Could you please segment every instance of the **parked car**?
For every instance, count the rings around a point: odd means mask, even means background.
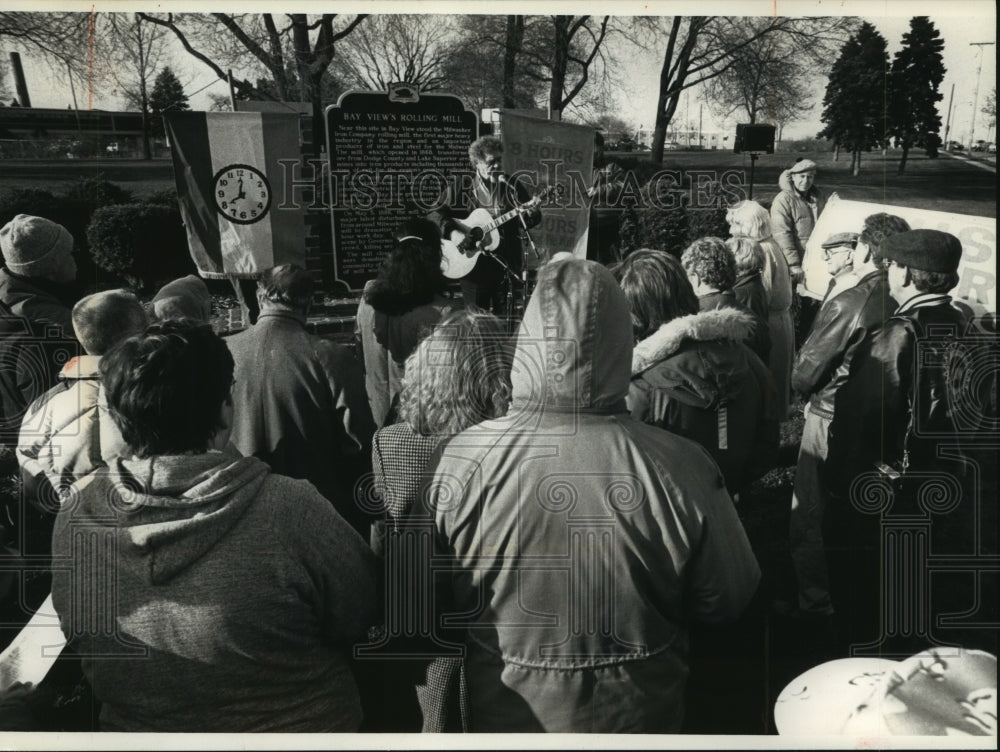
[[[677,150],[681,149],[680,143],[676,141],[673,141],[664,143],[664,150]]]
[[[964,145],[959,142],[955,141],[949,141],[945,147],[950,151],[962,151],[965,149]]]
[[[996,144],[994,143],[988,143],[986,146],[986,152],[995,154],[996,152]]]
[[[106,147],[106,153],[117,153],[120,151],[119,142],[110,142]]]

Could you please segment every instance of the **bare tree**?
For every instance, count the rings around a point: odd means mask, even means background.
[[[593,74],[604,66],[603,44],[609,31],[610,16],[596,17],[584,16],[554,16],[529,18],[527,22],[533,25],[541,24],[543,32],[531,35],[532,43],[523,45],[522,54],[531,64],[529,75],[549,85],[548,105],[551,113],[561,113],[578,96]]]
[[[783,125],[796,119],[799,114],[811,108],[806,105],[811,96],[810,85],[814,77],[827,72],[832,51],[824,44],[805,44],[806,37],[787,34],[767,34],[742,47],[733,56],[733,64],[722,73],[706,83],[705,96],[722,118],[728,118],[739,112],[750,123],[756,123],[761,116],[768,122]],[[744,38],[757,32],[768,20],[758,18],[745,18],[732,28],[731,43],[735,46]]]
[[[126,14],[112,13],[105,15],[106,24],[105,33],[101,35],[100,45],[108,63],[115,86],[128,106],[140,110],[142,117],[142,142],[144,159],[151,159],[149,90],[151,86],[151,80],[159,68],[164,54],[168,32],[163,28],[145,21],[140,14]]]
[[[312,102],[315,116],[320,117],[324,75],[334,60],[335,44],[356,30],[366,16],[360,13],[338,25],[338,14],[324,14],[318,17],[301,14],[278,16],[271,14],[156,14],[140,13],[143,19],[170,30],[192,56],[207,66],[222,80],[229,81],[228,69],[235,68],[242,73],[231,80],[238,94],[246,98],[287,100],[300,99]],[[267,75],[268,86],[258,85],[261,73]]]
[[[346,81],[353,86],[383,90],[392,82],[406,81],[425,91],[440,89],[446,80],[444,74],[452,37],[452,25],[446,17],[423,15],[392,14],[371,16],[365,24],[343,42],[344,54],[337,58],[336,67]]]
[[[444,89],[459,96],[467,105],[475,110],[500,106],[508,108],[534,108],[547,93],[548,85],[544,78],[544,68],[521,52],[526,48],[544,45],[543,28],[534,16],[464,15],[455,20],[455,29],[444,69]],[[498,59],[504,61],[502,66],[497,64]]]
[[[0,12],[0,39],[7,39],[21,46],[28,55],[36,56],[45,61],[56,77],[69,83],[75,106],[79,107],[76,95],[77,84],[87,92],[87,106],[91,106],[94,91],[101,88],[103,75],[99,61],[95,55],[96,29],[99,17],[97,13],[49,12]]]
[[[655,162],[662,161],[667,128],[676,111],[683,91],[721,75],[734,66],[742,50],[769,35],[784,34],[807,43],[837,43],[855,23],[852,19],[800,19],[778,16],[762,18],[760,25],[739,34],[744,19],[729,17],[675,17],[669,18],[637,19],[636,23],[654,44],[666,37],[660,75],[655,124],[650,159]],[[794,66],[797,61],[791,60],[785,63]]]

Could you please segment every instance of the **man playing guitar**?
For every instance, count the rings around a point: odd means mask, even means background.
[[[490,253],[480,253],[472,270],[461,279],[461,288],[466,305],[473,305],[504,316],[507,285],[513,283],[503,265],[519,278],[524,264],[521,236],[522,221],[515,217],[495,230],[500,236],[499,246]],[[485,208],[494,218],[530,201],[532,195],[520,181],[510,182],[502,170],[502,142],[494,136],[482,136],[469,146],[470,160],[475,170],[473,183],[471,208]],[[428,215],[438,226],[446,240],[454,230],[460,229],[452,210],[457,197],[448,195],[440,210]],[[541,211],[537,204],[522,213],[525,229],[534,227],[541,222]],[[472,254],[478,250],[473,237],[463,243],[463,250]]]

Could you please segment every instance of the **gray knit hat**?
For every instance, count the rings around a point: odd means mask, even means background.
[[[0,246],[7,268],[15,274],[30,277],[42,277],[58,266],[63,257],[71,255],[74,245],[73,238],[63,226],[44,218],[20,213],[0,230]]]

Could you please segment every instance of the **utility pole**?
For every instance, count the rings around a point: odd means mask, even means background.
[[[982,48],[985,46],[993,46],[996,42],[980,42],[978,43],[970,43],[970,46],[977,46],[979,49],[979,63],[977,69],[977,73],[976,84],[973,102],[972,117],[972,123],[971,127],[968,147],[971,152],[974,144],[974,139],[975,127],[978,103],[978,93],[982,61]]]
[[[950,125],[952,113],[952,105],[955,85],[953,82],[950,92],[946,119],[944,141],[944,147],[946,151],[950,151],[948,136],[949,138]]]

